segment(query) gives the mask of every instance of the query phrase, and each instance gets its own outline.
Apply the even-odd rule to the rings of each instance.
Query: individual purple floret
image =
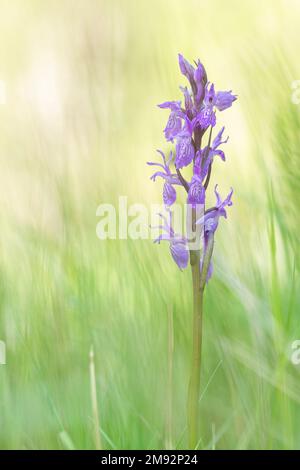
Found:
[[[166,126],[164,130],[164,132],[166,140],[171,141],[173,142],[174,138],[181,132],[182,128],[182,123],[181,119],[175,111],[172,111],[170,115]]]
[[[216,206],[210,210],[205,213],[204,217],[200,218],[196,223],[197,225],[200,224],[204,226],[204,244],[203,255],[200,260],[200,268],[201,270],[203,260],[206,250],[208,242],[209,237],[214,234],[218,226],[220,216],[227,218],[227,214],[225,208],[226,206],[230,206],[233,204],[231,199],[233,192],[233,188],[223,202],[217,190],[217,184],[215,187],[216,202]],[[209,266],[206,278],[206,282],[208,282],[212,275],[213,269],[212,261],[210,260]]]
[[[173,153],[171,151],[169,159],[167,162],[163,152],[159,150],[156,151],[161,155],[163,160],[163,164],[154,162],[147,162],[148,165],[152,166],[156,166],[160,167],[164,171],[158,171],[154,173],[151,177],[152,180],[155,181],[157,177],[162,177],[165,181],[163,189],[163,198],[165,206],[171,206],[176,200],[176,191],[173,185],[182,185],[178,178],[177,174],[172,173],[169,167],[172,161],[173,157]]]
[[[187,200],[187,203],[192,205],[194,206],[199,205],[203,205],[205,201],[205,189],[202,184],[203,180],[201,177],[196,174],[194,174],[190,183],[189,188]]]
[[[210,105],[214,106],[220,111],[222,111],[226,109],[232,105],[232,104],[237,98],[236,96],[232,94],[232,91],[220,91],[216,93],[215,91],[214,84],[211,84],[209,88],[207,84],[207,90],[206,92],[204,101],[206,105]]]
[[[164,240],[170,242],[170,251],[173,258],[177,265],[181,270],[186,268],[188,264],[189,258],[189,253],[187,240],[183,237],[175,233],[171,225],[172,223],[172,216],[169,212],[170,222],[167,221],[166,217],[161,214],[159,214],[164,224],[151,228],[159,228],[165,232],[155,239],[154,243],[159,243]]]
[[[215,103],[215,105],[219,111],[222,111],[232,106],[232,104],[237,98],[237,96],[232,94],[232,91],[221,91],[216,94]]]
[[[195,96],[195,104],[196,108],[200,105],[204,95],[205,91],[205,85],[207,81],[206,71],[205,71],[204,67],[201,63],[199,59],[198,61],[196,70],[194,72],[194,80],[196,84],[197,90],[197,92]]]
[[[185,115],[181,108],[181,101],[169,101],[163,103],[159,105],[160,108],[165,109],[170,109],[171,111],[167,124],[164,130],[165,137],[167,141],[173,142],[173,139],[181,132],[182,126],[182,119]]]
[[[222,202],[222,200],[217,190],[217,184],[215,187],[216,202],[216,206],[210,210],[207,211],[204,216],[204,219],[202,218],[197,221],[196,224],[203,224],[203,220],[204,222],[204,230],[205,234],[213,234],[216,230],[218,226],[219,218],[222,216],[227,219],[227,213],[225,209],[226,206],[230,206],[233,204],[231,200],[233,192],[233,188],[227,196]]]
[[[194,68],[180,53],[178,56],[179,62],[179,66],[182,74],[186,76],[186,77],[189,81],[193,89],[193,85],[197,86],[196,85],[194,78],[195,69]]]
[[[180,89],[182,92],[184,96],[185,106],[185,114],[183,112],[183,116],[186,114],[186,116],[190,119],[194,118],[193,117],[194,104],[193,103],[192,94],[188,89],[187,87],[180,87]]]
[[[206,177],[207,174],[215,156],[219,156],[225,162],[225,155],[224,151],[219,148],[221,144],[227,143],[228,137],[224,140],[222,140],[223,133],[225,128],[223,126],[222,128],[214,139],[211,147],[206,146],[201,150],[197,153],[197,157],[195,163],[194,172],[201,176],[202,180]]]
[[[177,135],[176,144],[176,149],[175,164],[177,169],[180,169],[189,165],[193,160],[195,155],[195,151],[190,133],[186,130]]]

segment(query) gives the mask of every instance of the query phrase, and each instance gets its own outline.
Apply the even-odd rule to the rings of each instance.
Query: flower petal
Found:
[[[177,265],[180,269],[184,269],[187,267],[189,259],[189,254],[188,247],[186,242],[182,240],[172,240],[170,244],[170,251],[173,258]]]
[[[194,78],[197,88],[196,101],[199,107],[203,98],[203,96],[205,92],[205,86],[207,81],[207,77],[205,69],[200,60],[198,60],[196,69],[194,72]]]
[[[170,183],[166,182],[165,183],[163,189],[163,200],[165,205],[167,206],[171,206],[176,200],[176,191]]]
[[[188,204],[196,205],[199,204],[204,204],[205,200],[205,190],[203,186],[202,187],[202,182],[200,178],[196,175],[194,175],[191,182],[188,194],[188,196],[187,200]]]
[[[176,135],[180,133],[182,129],[182,124],[181,119],[177,114],[176,112],[172,111],[170,115],[166,126],[164,130],[165,137],[167,141],[173,141],[173,140],[176,136]]]
[[[180,111],[181,113],[181,101],[167,101],[165,102],[160,104],[157,106],[163,109],[169,109],[173,111]]]
[[[191,94],[187,87],[180,87],[181,90],[184,95],[185,101],[185,108],[187,112],[191,112],[193,108],[193,103],[192,99]]]
[[[180,169],[190,164],[194,158],[195,152],[190,136],[185,134],[178,137],[176,147],[176,153],[175,164],[178,169]]]
[[[182,74],[187,77],[190,82],[194,81],[194,67],[180,54],[178,54],[178,56],[179,66]]]
[[[216,96],[215,105],[219,111],[222,111],[232,106],[232,104],[237,98],[237,96],[232,94],[232,91],[221,91],[216,94]]]

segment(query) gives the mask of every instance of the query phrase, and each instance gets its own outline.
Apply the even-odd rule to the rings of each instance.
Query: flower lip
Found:
[[[192,178],[189,189],[187,201],[188,204],[196,205],[200,204],[204,204],[205,200],[205,190],[202,184],[202,180],[198,175],[194,175]]]
[[[189,259],[189,255],[188,244],[186,238],[175,233],[172,227],[172,215],[169,211],[170,222],[168,222],[166,217],[162,213],[157,214],[162,218],[162,224],[151,228],[158,228],[166,232],[162,234],[154,240],[154,243],[159,243],[162,241],[168,241],[170,244],[170,252],[174,261],[181,270],[186,268],[188,264]]]
[[[195,154],[195,150],[189,132],[184,131],[177,136],[176,151],[175,164],[177,169],[180,169],[184,167],[189,165],[193,161]]]
[[[233,189],[232,187],[226,198],[222,201],[221,197],[217,190],[218,185],[216,183],[214,191],[216,198],[216,206],[205,212],[204,216],[196,221],[196,225],[204,223],[204,229],[206,233],[214,233],[216,230],[218,225],[219,219],[222,216],[227,219],[227,213],[224,207],[233,205],[232,199]]]
[[[173,185],[182,185],[176,173],[171,173],[170,166],[173,160],[173,154],[174,153],[170,152],[170,156],[167,161],[165,155],[160,149],[156,151],[162,156],[163,163],[151,162],[146,163],[151,166],[156,166],[162,169],[163,171],[159,170],[152,174],[153,175],[149,178],[153,181],[155,181],[157,177],[163,178],[165,181],[163,189],[163,198],[164,204],[168,207],[172,205],[176,200],[176,191]]]

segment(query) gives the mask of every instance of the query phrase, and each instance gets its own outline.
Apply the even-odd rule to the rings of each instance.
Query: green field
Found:
[[[0,80],[5,81],[6,97],[0,105],[0,223],[0,339],[6,343],[6,365],[0,365],[0,449],[158,449],[187,447],[186,403],[191,353],[192,315],[191,270],[180,272],[169,255],[167,244],[154,245],[151,240],[99,240],[96,235],[96,208],[103,202],[117,204],[119,195],[128,196],[128,203],[160,203],[160,184],[150,182],[151,169],[145,163],[156,159],[155,148],[168,149],[162,132],[168,115],[155,106],[162,101],[180,98],[179,84],[186,85],[178,69],[177,52],[183,53],[190,61],[200,57],[217,89],[232,89],[239,99],[219,120],[231,138],[226,146],[227,163],[215,162],[212,186],[218,181],[222,195],[234,186],[233,206],[228,210],[228,220],[222,219],[215,239],[214,275],[206,289],[199,449],[300,449],[300,366],[292,363],[292,343],[300,337],[299,251],[300,163],[300,105],[292,101],[292,83],[300,78],[300,3],[295,0],[152,0],[96,0],[1,1]],[[91,396],[90,349],[94,348],[99,429]]]

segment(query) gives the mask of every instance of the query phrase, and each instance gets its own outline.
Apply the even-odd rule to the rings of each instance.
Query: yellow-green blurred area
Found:
[[[1,230],[0,273],[0,339],[6,343],[6,365],[0,365],[0,447],[34,449],[94,448],[99,445],[90,389],[89,350],[94,347],[101,447],[121,449],[186,448],[186,402],[191,354],[192,323],[191,276],[189,270],[180,272],[170,256],[167,244],[153,245],[151,240],[99,240],[96,235],[96,210],[100,203],[118,203],[119,195],[128,196],[128,203],[160,203],[162,184],[150,182],[151,169],[145,163],[157,159],[155,149],[170,150],[162,132],[169,114],[155,105],[166,100],[180,99],[179,85],[187,85],[176,64],[179,51],[190,61],[200,58],[217,90],[231,90],[239,96],[231,109],[218,114],[218,128],[225,124],[227,162],[216,160],[210,187],[211,199],[215,182],[223,196],[234,187],[233,206],[228,209],[228,219],[220,220],[214,251],[214,275],[206,288],[201,396],[200,449],[300,448],[300,366],[292,362],[292,343],[300,337],[299,248],[300,106],[293,99],[293,83],[300,79],[299,51],[300,2],[296,0],[88,0],[0,0],[0,212]]]

